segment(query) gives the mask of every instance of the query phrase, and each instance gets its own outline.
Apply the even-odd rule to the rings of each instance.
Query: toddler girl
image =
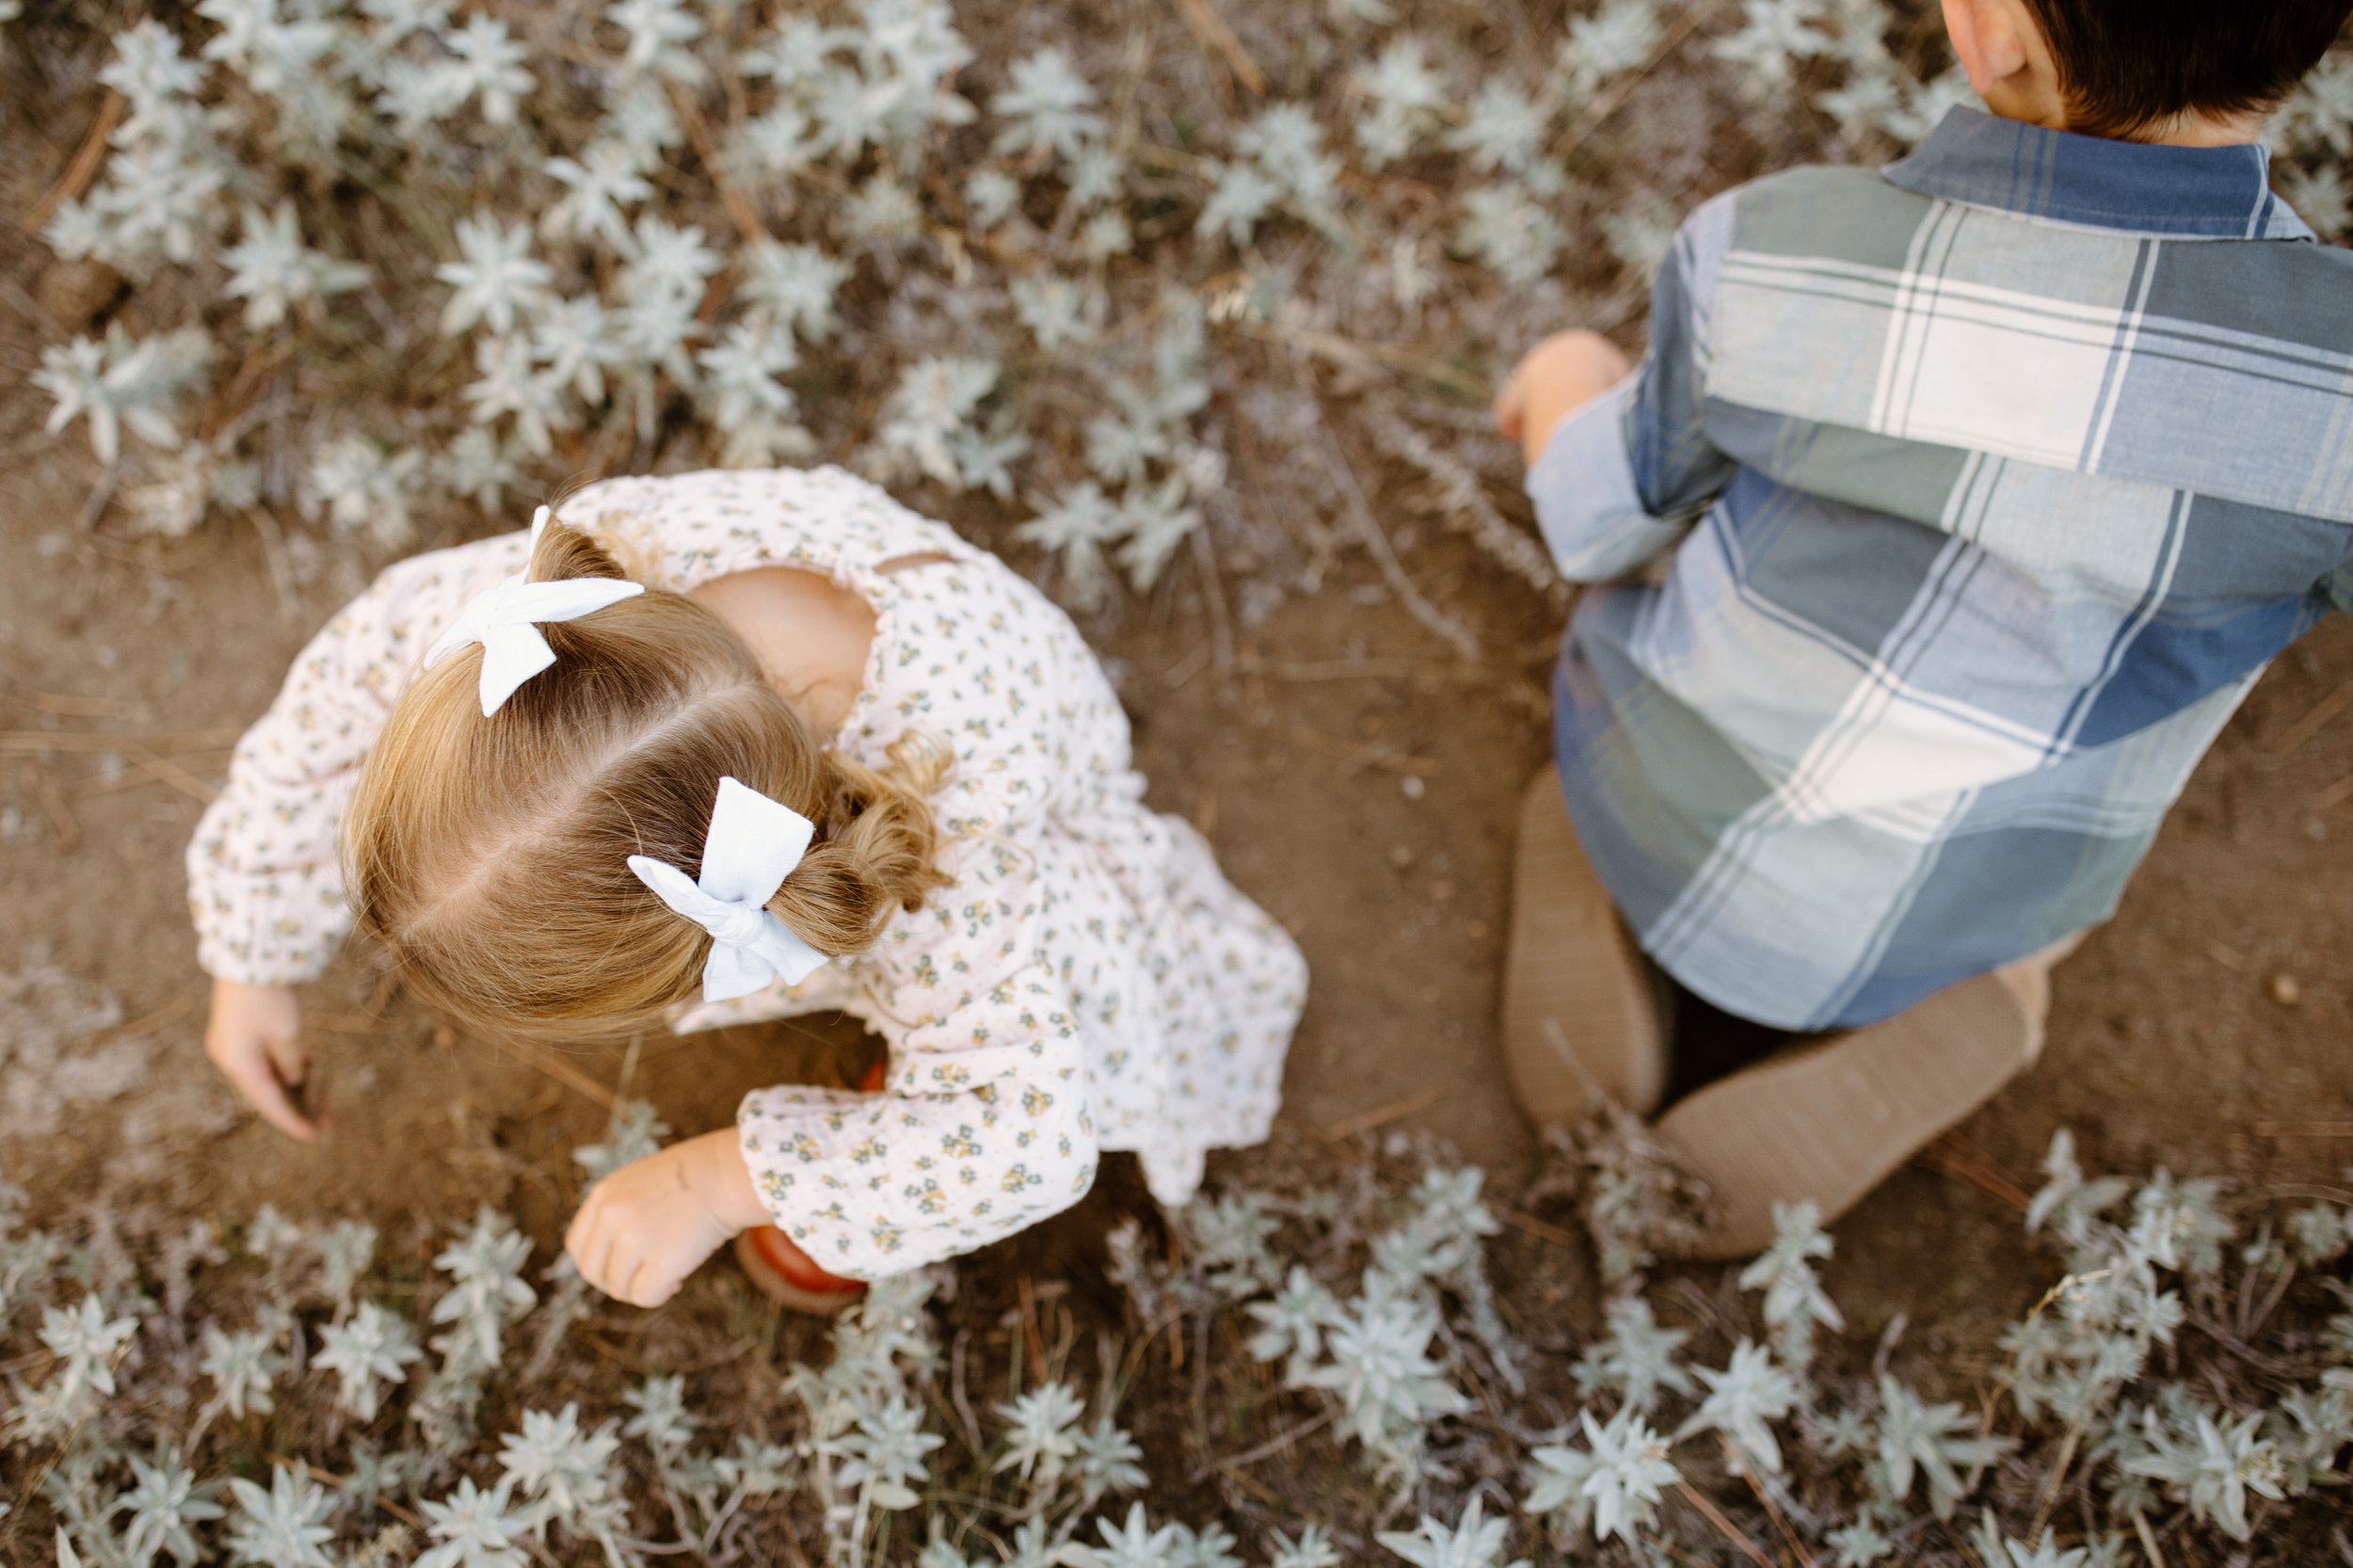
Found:
[[[1144,808],[1125,714],[1072,622],[993,556],[838,470],[615,479],[571,496],[556,523],[401,562],[330,622],[298,659],[271,712],[248,732],[187,856],[201,962],[216,981],[208,1052],[267,1118],[300,1138],[317,1131],[295,1098],[308,1067],[292,985],[318,975],[356,916],[431,1006],[466,1027],[568,1042],[840,1009],[863,1018],[889,1047],[877,1093],[784,1085],[749,1094],[737,1123],[623,1168],[594,1188],[567,1241],[585,1278],[622,1300],[652,1306],[729,1238],[772,1294],[837,1303],[870,1279],[975,1249],[1070,1206],[1089,1188],[1100,1148],[1134,1150],[1155,1197],[1176,1205],[1195,1191],[1207,1150],[1264,1138],[1305,987],[1303,959],[1283,930],[1225,881],[1197,833]]]

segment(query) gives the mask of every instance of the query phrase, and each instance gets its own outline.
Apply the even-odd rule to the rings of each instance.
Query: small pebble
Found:
[[[1407,775],[1401,781],[1401,792],[1408,801],[1419,801],[1425,796],[1426,787],[1423,779],[1417,776]]]
[[[1399,871],[1409,870],[1416,862],[1416,854],[1409,845],[1400,844],[1392,849],[1389,856],[1390,863]]]
[[[2275,1002],[2284,1007],[2295,1007],[2300,1000],[2300,984],[2293,975],[2283,972],[2272,975],[2269,984],[2270,996]]]
[[[1481,940],[1487,937],[1491,929],[1489,923],[1482,920],[1473,920],[1466,924],[1466,936],[1475,940]]]

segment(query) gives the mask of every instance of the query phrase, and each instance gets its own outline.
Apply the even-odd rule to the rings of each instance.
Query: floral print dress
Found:
[[[840,1275],[877,1278],[984,1246],[1071,1205],[1089,1188],[1100,1149],[1134,1150],[1156,1197],[1176,1205],[1197,1189],[1207,1150],[1261,1142],[1277,1108],[1282,1062],[1305,1000],[1305,966],[1288,934],[1223,878],[1204,840],[1182,821],[1147,810],[1125,717],[1103,671],[1066,616],[992,555],[842,472],[830,470],[707,472],[609,481],[582,489],[559,509],[649,585],[681,592],[731,573],[776,566],[820,573],[869,601],[878,619],[861,692],[832,744],[870,767],[912,728],[948,740],[957,766],[933,799],[950,886],[889,922],[874,949],[740,1001],[682,1009],[680,1031],[839,1008],[863,1018],[889,1046],[887,1085],[879,1096],[790,1084],[751,1093],[738,1113],[742,1150],[775,1220],[813,1259]],[[521,569],[526,536],[519,532],[397,563],[325,628],[298,658],[279,698],[238,745],[226,789],[203,818],[186,858],[201,963],[216,977],[280,985],[316,977],[350,928],[337,855],[344,808],[384,717],[430,645],[473,594]]]

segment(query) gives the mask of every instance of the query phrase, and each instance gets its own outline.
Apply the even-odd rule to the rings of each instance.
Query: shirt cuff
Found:
[[[197,935],[199,967],[216,979],[250,985],[294,985],[315,980],[328,968],[348,925],[348,915],[337,876],[320,872],[248,875],[211,871],[190,888],[190,907]]]
[[[1637,483],[1626,435],[1627,415],[1641,385],[1639,371],[1578,408],[1558,425],[1528,476],[1526,488],[1536,510],[1540,529],[1563,578],[1584,582],[1607,581],[1632,571],[1680,535],[1681,525],[1655,518],[1645,509]]]

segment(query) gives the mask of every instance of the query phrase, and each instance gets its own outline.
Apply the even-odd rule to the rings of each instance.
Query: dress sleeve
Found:
[[[792,1085],[755,1091],[743,1102],[738,1120],[742,1152],[774,1222],[824,1269],[854,1278],[881,1278],[968,1252],[1026,1228],[1077,1202],[1091,1187],[1099,1153],[1068,987],[1037,954],[1033,932],[1048,899],[1017,849],[991,840],[959,846],[960,878],[921,911],[899,918],[887,936],[874,1025],[888,1043],[891,1060],[884,1091],[873,1096]]]
[[[521,535],[406,560],[388,569],[323,628],[297,657],[270,710],[239,740],[225,786],[202,817],[184,858],[200,966],[216,978],[254,984],[293,984],[322,973],[351,926],[338,855],[343,820],[361,766],[423,651],[469,588],[494,580],[520,560]]]
[[[1730,482],[1737,465],[1707,438],[1705,387],[1717,279],[1731,238],[1734,197],[1727,195],[1704,205],[1680,230],[1654,284],[1650,351],[1632,376],[1562,421],[1528,476],[1541,529],[1563,576],[1573,581],[1605,581],[1632,574],[1673,545]]]

